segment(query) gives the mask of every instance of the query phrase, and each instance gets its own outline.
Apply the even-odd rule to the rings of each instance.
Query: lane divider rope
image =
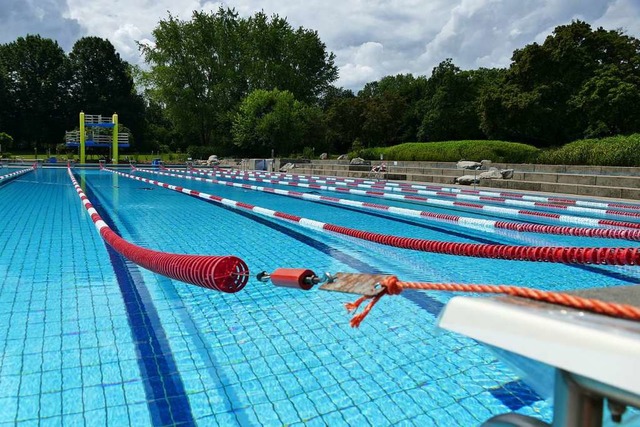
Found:
[[[640,229],[640,223],[605,219],[589,218],[554,213],[525,210],[520,210],[511,208],[485,205],[466,202],[460,202],[430,198],[419,196],[395,194],[368,190],[362,190],[316,184],[310,184],[249,177],[245,178],[235,178],[219,172],[216,176],[233,179],[240,179],[255,182],[261,182],[273,184],[300,187],[342,193],[347,193],[356,195],[397,200],[413,203],[419,203],[436,206],[443,206],[449,208],[461,208],[467,210],[480,210],[499,215],[534,217],[547,219],[565,223],[597,227],[598,226],[607,226]]]
[[[371,210],[383,211],[403,216],[455,223],[464,226],[483,227],[509,230],[519,232],[528,232],[544,234],[566,235],[582,237],[592,237],[640,241],[640,230],[601,228],[574,227],[523,223],[489,220],[465,217],[448,214],[439,214],[430,212],[370,203],[293,191],[285,190],[200,177],[146,169],[136,169],[142,172],[232,187],[264,192],[318,202],[319,201]]]
[[[20,170],[4,175],[0,175],[0,182],[4,180],[10,179],[24,174],[28,172],[34,171],[37,167],[35,163],[32,167]]]
[[[323,180],[337,184],[335,185],[362,184],[369,185],[373,188],[380,188],[386,186],[390,186],[400,188],[392,191],[403,191],[399,189],[410,189],[404,191],[419,190],[430,190],[443,191],[454,193],[474,194],[492,197],[501,197],[541,202],[545,202],[606,209],[609,208],[614,208],[633,210],[640,210],[640,205],[615,202],[598,202],[590,200],[543,196],[514,192],[501,192],[482,190],[463,189],[454,187],[444,186],[414,184],[384,181],[376,181],[364,179],[334,177],[328,176],[306,175],[278,173],[272,173],[256,171],[254,172],[241,172],[244,173],[252,173],[264,177],[278,177],[287,180],[297,180],[311,182],[315,180]],[[202,173],[209,172],[206,170],[196,169]]]
[[[336,182],[333,184],[354,188],[358,188],[371,190],[384,191],[424,195],[443,198],[450,198],[480,202],[485,202],[490,204],[507,205],[532,208],[535,209],[540,208],[550,210],[557,210],[597,216],[601,217],[614,216],[618,216],[636,218],[640,218],[640,212],[629,212],[612,209],[605,210],[598,208],[571,206],[555,203],[535,201],[517,200],[499,196],[474,195],[470,194],[405,188],[396,186],[380,185],[373,185],[357,183],[342,183]],[[307,182],[319,184],[330,184],[329,180],[310,180]],[[214,174],[203,172],[207,175],[212,175]],[[251,173],[246,173],[243,175],[251,175]],[[240,173],[235,175],[242,176]]]
[[[291,222],[316,231],[328,231],[360,239],[396,247],[434,253],[474,257],[526,261],[539,261],[570,264],[636,265],[640,263],[640,248],[635,248],[526,246],[485,244],[450,242],[388,235],[354,229],[309,219],[298,216],[228,199],[179,186],[172,185],[153,180],[108,169],[103,170],[125,177],[158,186],[234,208],[248,210],[268,217]]]
[[[82,203],[93,222],[100,235],[110,246],[124,257],[141,266],[156,273],[184,282],[210,289],[228,293],[233,293],[242,289],[248,281],[248,268],[244,261],[237,257],[229,255],[223,256],[194,255],[169,253],[152,250],[135,245],[118,236],[102,219],[75,179],[69,167],[67,172]]]

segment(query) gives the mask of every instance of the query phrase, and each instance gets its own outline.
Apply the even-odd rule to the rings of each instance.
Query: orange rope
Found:
[[[609,303],[601,300],[585,298],[565,293],[550,292],[513,286],[499,285],[457,284],[416,282],[401,282],[394,276],[390,276],[380,284],[386,289],[374,297],[362,297],[353,303],[346,304],[347,311],[356,310],[367,298],[372,300],[361,313],[356,314],[350,321],[351,327],[358,327],[378,301],[386,294],[397,295],[404,289],[433,290],[456,292],[491,293],[503,294],[556,304],[578,309],[631,320],[640,320],[640,308],[625,304]]]

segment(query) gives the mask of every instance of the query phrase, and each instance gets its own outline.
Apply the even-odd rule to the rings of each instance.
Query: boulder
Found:
[[[296,167],[294,163],[286,163],[285,165],[280,168],[280,172],[287,172]]]
[[[346,154],[342,154],[344,155],[340,155],[337,159],[338,160],[348,160],[348,155]]]
[[[455,183],[465,185],[478,184],[479,182],[479,177],[472,175],[465,175],[455,178]]]
[[[514,169],[506,169],[500,171],[502,176],[502,179],[513,179]]]
[[[502,179],[502,175],[500,171],[496,168],[492,167],[487,171],[482,172],[478,175],[480,179]]]
[[[323,153],[320,155],[320,159],[322,160],[326,160],[328,158],[328,154],[327,153]]]
[[[458,162],[457,163],[456,168],[459,169],[480,169],[482,165],[481,163],[472,161],[466,161],[462,160]]]
[[[361,158],[357,157],[355,158],[353,158],[350,162],[351,165],[361,165],[365,164],[365,160]]]

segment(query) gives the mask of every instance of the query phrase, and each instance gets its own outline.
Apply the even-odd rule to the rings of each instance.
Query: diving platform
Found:
[[[100,147],[107,148],[112,146],[113,140],[112,136],[101,134],[87,134],[85,142],[86,147]],[[80,131],[67,131],[65,134],[65,145],[68,147],[80,147]],[[117,143],[120,148],[130,148],[128,133],[118,133]]]
[[[439,327],[470,337],[495,349],[499,359],[523,373],[524,382],[547,383],[546,390],[554,401],[553,427],[598,427],[603,425],[605,400],[611,416],[616,422],[622,418],[623,425],[638,425],[640,418],[638,413],[630,414],[632,424],[626,424],[623,417],[626,407],[640,408],[640,322],[610,317],[552,304],[526,300],[514,297],[497,297],[483,298],[458,296],[451,299],[439,317]],[[596,298],[608,302],[640,306],[640,285],[570,292],[578,296]],[[483,426],[547,426],[550,425],[518,414],[503,414],[486,421]],[[526,367],[521,361],[527,360]]]
[[[119,148],[129,148],[129,137],[128,133],[119,133],[118,115],[114,113],[111,117],[87,114],[80,112],[79,117],[79,130],[69,131],[65,132],[65,145],[68,147],[79,147],[80,164],[84,164],[86,157],[86,147],[92,147],[111,148],[112,163],[117,165],[119,156],[118,152]],[[107,131],[100,131],[104,129]]]

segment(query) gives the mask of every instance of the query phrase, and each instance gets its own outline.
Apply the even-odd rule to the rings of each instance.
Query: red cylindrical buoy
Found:
[[[284,287],[299,288],[304,290],[308,290],[312,288],[314,284],[312,279],[316,276],[314,272],[308,269],[278,268],[270,276],[271,282],[275,285]]]

